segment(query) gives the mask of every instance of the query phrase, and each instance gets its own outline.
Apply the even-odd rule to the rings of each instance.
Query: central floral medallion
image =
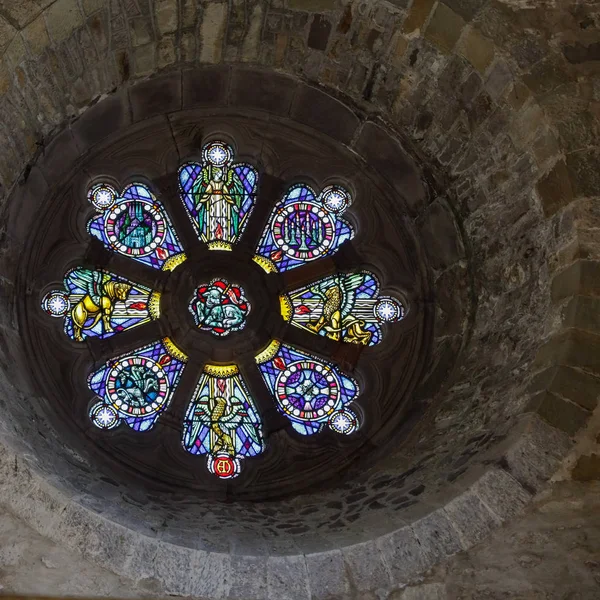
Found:
[[[230,283],[226,279],[218,278],[207,284],[203,284],[198,287],[189,305],[189,309],[193,316],[196,324],[201,330],[210,331],[215,335],[222,337],[233,331],[238,331],[244,328],[251,306],[247,300],[244,291],[239,285]]]

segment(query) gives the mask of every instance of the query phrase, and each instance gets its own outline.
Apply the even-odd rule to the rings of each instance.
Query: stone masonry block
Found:
[[[455,263],[463,257],[465,253],[460,230],[453,214],[446,201],[439,199],[430,205],[418,225],[423,239],[425,249],[434,268],[445,268]]]
[[[230,589],[228,599],[233,600],[267,600],[267,557],[263,556],[235,555],[231,555],[231,574],[232,580]]]
[[[406,526],[390,534],[381,537],[377,540],[377,544],[389,569],[394,585],[409,583],[414,580],[423,572],[432,566],[435,562],[434,557],[427,552],[421,545],[410,527]]]
[[[600,379],[589,374],[566,366],[558,366],[548,389],[556,394],[568,399],[589,410],[592,411],[597,407],[600,394]]]
[[[487,1],[488,0],[443,0],[448,6],[467,21],[469,21],[474,18]]]
[[[420,544],[424,549],[426,553],[432,556],[436,562],[440,562],[446,557],[457,553],[464,549],[462,543],[458,530],[452,525],[447,516],[442,510],[436,510],[412,524],[412,528],[415,535]]]
[[[196,550],[192,558],[192,568],[190,580],[190,594],[194,597],[219,598],[228,598],[231,588],[231,556],[225,553],[211,552],[207,552]],[[181,573],[187,571],[178,571],[181,578]]]
[[[425,31],[425,38],[432,42],[441,49],[449,52],[453,49],[460,36],[462,30],[465,24],[465,20],[445,4],[440,2],[437,6],[429,22]]]
[[[426,584],[422,584],[412,587],[408,587],[396,595],[392,594],[388,600],[447,600],[448,598],[445,584],[437,583],[428,583]]]
[[[306,555],[306,562],[308,574],[308,581],[311,599],[316,600],[325,600],[333,596],[340,596],[348,593],[349,589],[349,584],[344,567],[343,558],[341,551],[336,550],[326,552],[309,554]]]
[[[190,596],[196,590],[193,590],[193,580],[197,582],[197,577],[194,570],[197,551],[191,549],[164,543],[159,543],[156,555],[154,561],[154,576],[163,584],[166,594],[171,595]],[[181,577],[184,572],[187,576]]]
[[[408,210],[414,213],[418,212],[426,205],[427,197],[418,172],[399,142],[378,125],[368,121],[363,127],[355,146],[356,151],[364,157],[367,162],[371,164],[406,202]]]
[[[348,572],[353,581],[354,585],[358,590],[363,591],[388,588],[391,584],[390,575],[375,541],[370,541],[364,543],[356,544],[343,548],[342,552]]]
[[[403,31],[406,33],[411,33],[416,30],[422,28],[428,17],[435,3],[435,0],[414,0],[411,6],[408,16],[403,25]]]
[[[182,102],[181,93],[181,72],[170,73],[138,84],[131,88],[129,93],[134,122],[149,118],[157,115],[167,113],[181,109]]]
[[[68,38],[75,29],[83,25],[83,15],[80,10],[77,0],[57,0],[46,10],[45,15],[48,31],[53,42],[59,43]]]
[[[467,490],[452,500],[442,509],[446,514],[451,523],[455,526],[459,533],[463,547],[468,548],[484,539],[488,535],[490,531],[501,523],[500,518],[494,514],[485,506],[477,495],[472,490]]]
[[[511,435],[506,441],[502,450],[503,456],[502,461],[511,475],[528,491],[532,493],[539,491],[544,484],[557,470],[562,459],[572,447],[568,434],[545,423],[538,415],[523,415],[519,423],[512,430]]]
[[[459,51],[479,72],[483,74],[491,63],[494,57],[494,46],[492,42],[481,34],[477,29],[471,28],[465,35],[461,41]]]
[[[572,436],[587,423],[590,413],[586,410],[571,402],[546,391],[535,395],[530,401],[528,405],[527,410],[535,412],[551,425],[566,432]]]
[[[577,329],[571,329],[554,337],[539,350],[535,360],[536,367],[552,363],[578,367],[596,374],[600,374],[600,336]]]
[[[298,556],[272,556],[268,558],[267,567],[267,586],[268,592],[266,597],[270,600],[310,600],[310,593],[308,584],[307,569],[306,561],[304,555]]]
[[[552,215],[565,206],[571,203],[573,199],[573,193],[568,171],[564,161],[559,161],[547,175],[538,182],[537,189],[545,216],[547,217]]]
[[[583,150],[571,153],[567,155],[567,167],[569,171],[574,193],[577,196],[592,197],[597,196],[600,188],[600,171],[597,167],[600,161],[600,150],[596,149],[590,150]]]
[[[600,295],[600,262],[587,260],[579,260],[574,263],[554,276],[552,283],[551,295],[553,302],[558,302],[571,296],[580,295],[584,295],[595,296]]]
[[[471,489],[493,513],[503,521],[507,521],[518,515],[531,499],[531,494],[524,489],[517,481],[514,477],[502,469],[490,468],[474,483]]]
[[[31,234],[31,228],[44,204],[48,190],[48,187],[44,173],[35,165],[28,173],[25,184],[16,186],[13,192],[12,200],[7,207],[7,233],[13,243],[25,243]],[[9,273],[3,272],[5,278]]]
[[[225,105],[227,100],[227,89],[229,84],[230,74],[230,70],[228,67],[216,66],[214,67],[206,67],[201,70],[197,69],[183,71],[182,75],[183,81],[183,108],[191,108],[205,106]]]
[[[77,159],[81,155],[70,128],[66,128],[62,132],[55,136],[44,150],[42,157],[39,159],[37,164],[41,170],[46,180],[50,181],[59,179],[71,166]]]
[[[292,78],[282,75],[247,69],[234,69],[232,73],[230,100],[232,106],[264,110],[275,114],[288,115],[297,84]]]
[[[563,327],[568,328],[572,327],[589,331],[593,333],[600,334],[600,298],[596,297],[580,296],[574,296],[563,310]]]
[[[130,124],[129,103],[127,95],[123,93],[116,93],[91,107],[82,114],[80,118],[71,125],[71,130],[80,150],[84,152],[109,135],[116,132]]]
[[[291,110],[291,117],[304,124],[318,130],[343,143],[349,143],[353,136],[359,124],[359,120],[355,114],[344,105],[332,97],[313,87],[303,85],[298,88]]]

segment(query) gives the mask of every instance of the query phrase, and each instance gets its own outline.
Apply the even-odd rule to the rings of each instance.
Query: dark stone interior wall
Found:
[[[597,141],[600,95],[597,80],[598,13],[593,3],[565,1],[539,4],[493,0],[424,0],[339,4],[330,0],[291,0],[267,3],[123,2],[59,0],[28,4],[4,2],[2,8],[0,88],[3,92],[0,173],[6,197],[12,191],[10,219],[6,224],[4,254],[10,262],[17,238],[28,230],[18,217],[20,202],[37,202],[45,190],[44,169],[27,169],[35,155],[56,170],[67,157],[52,151],[67,139],[74,155],[84,150],[73,137],[101,95],[119,89],[112,101],[117,119],[135,120],[151,115],[152,82],[139,99],[129,84],[159,71],[168,72],[197,63],[249,63],[260,69],[284,71],[312,84],[295,110],[297,120],[323,130],[341,143],[354,143],[375,157],[394,155],[394,142],[381,142],[388,130],[428,169],[422,173],[445,188],[448,204],[436,198],[420,198],[410,210],[428,247],[438,253],[441,238],[433,232],[459,223],[464,244],[440,249],[453,263],[432,263],[434,284],[452,294],[444,278],[466,279],[472,263],[474,290],[466,301],[478,307],[471,314],[469,339],[460,338],[454,315],[444,311],[444,294],[439,295],[438,342],[421,393],[432,400],[431,412],[405,448],[365,477],[369,491],[401,483],[408,493],[444,482],[442,493],[422,494],[419,507],[405,506],[402,519],[416,524],[388,533],[377,526],[399,512],[375,513],[361,531],[372,540],[351,546],[346,522],[337,549],[318,554],[250,559],[233,552],[234,578],[223,587],[206,575],[184,585],[173,574],[193,560],[208,565],[213,557],[169,550],[170,569],[154,547],[153,574],[170,589],[215,597],[238,594],[244,568],[263,566],[269,597],[326,597],[363,586],[365,590],[401,585],[432,564],[481,539],[502,520],[508,520],[553,473],[597,403],[599,366],[598,286]],[[228,87],[226,96],[245,108],[270,111],[273,94],[239,93]],[[14,311],[2,315],[3,366],[13,361]],[[76,532],[90,516],[61,496],[60,506],[69,506],[70,524],[62,521],[63,532]],[[224,92],[208,82],[186,99],[200,104]],[[345,119],[330,119],[331,95],[353,107]],[[104,562],[112,551],[108,538],[100,538],[90,555]],[[395,163],[385,157],[373,166],[394,185]],[[127,555],[127,570],[137,578],[147,576],[147,566]],[[3,424],[5,439],[15,443],[15,422]],[[24,195],[22,182],[39,185],[40,195]],[[99,139],[108,133],[88,120],[90,132]],[[19,393],[7,387],[3,396],[18,405]],[[3,297],[12,297],[12,282],[4,279]],[[51,494],[38,484],[25,495]],[[173,109],[180,107],[187,97],[173,94]],[[119,113],[122,95],[132,112]],[[396,476],[398,465],[406,465],[403,477]],[[590,447],[583,467],[594,460]],[[461,363],[451,368],[460,349]],[[59,129],[82,113],[66,130]],[[364,126],[365,116],[377,122]]]

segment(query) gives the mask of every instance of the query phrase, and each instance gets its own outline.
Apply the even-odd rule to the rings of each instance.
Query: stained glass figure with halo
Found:
[[[64,319],[64,331],[74,341],[81,341],[89,337],[107,338],[126,330],[159,318],[160,314],[160,294],[146,287],[132,282],[107,271],[77,267],[66,273],[64,280],[64,290],[54,290],[47,293],[42,300],[42,308],[51,316]]]
[[[337,366],[288,345],[274,341],[255,358],[264,380],[278,406],[279,411],[289,419],[293,428],[302,435],[311,435],[322,431],[326,425],[334,432],[347,435],[357,430],[360,425],[358,415],[346,405],[358,397],[359,389],[356,381],[342,373]]]
[[[110,360],[102,367],[88,377],[88,386],[99,398],[89,411],[90,419],[95,426],[101,429],[111,429],[123,422],[136,431],[146,431],[152,428],[161,414],[168,408],[188,357],[177,348],[169,338],[164,339],[139,349],[133,352]]]
[[[243,163],[233,164],[233,149],[223,142],[215,141],[204,146],[202,154],[202,163],[186,163],[179,170],[180,193],[189,216],[200,239],[208,244],[210,249],[230,250],[242,233],[255,203],[258,178],[256,170],[250,165]]]
[[[207,455],[207,467],[210,472],[220,478],[234,478],[241,472],[241,459],[256,456],[265,450],[260,417],[249,392],[236,365],[221,366],[206,365],[187,410],[184,422],[182,441],[184,448],[192,454]]]
[[[352,202],[349,192],[340,186],[331,185],[326,187],[319,196],[308,186],[301,184],[290,187],[286,195],[275,207],[256,250],[255,261],[267,272],[282,272],[323,257],[335,254],[342,243],[355,237],[351,225],[340,216]]]
[[[88,224],[88,232],[99,240],[108,248],[157,269],[172,270],[184,261],[186,257],[168,216],[163,206],[155,197],[147,186],[139,183],[129,184],[119,196],[116,189],[107,183],[100,183],[91,187],[88,193],[88,199],[100,214],[90,220]]]
[[[404,318],[404,309],[400,301],[392,297],[379,295],[380,284],[375,276],[366,270],[355,273],[337,274],[298,289],[281,296],[281,308],[284,319],[299,328],[334,340],[372,346],[378,344],[382,338],[382,324],[394,322]]]

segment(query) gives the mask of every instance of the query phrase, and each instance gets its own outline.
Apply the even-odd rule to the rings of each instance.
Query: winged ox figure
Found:
[[[310,287],[310,291],[321,299],[323,305],[321,317],[315,322],[309,322],[307,327],[318,334],[323,329],[327,336],[336,341],[340,341],[344,331],[343,341],[368,345],[371,339],[372,333],[364,329],[366,323],[364,319],[359,319],[352,314],[356,301],[356,293],[364,281],[364,275],[359,273],[336,277],[333,282],[331,279]]]

